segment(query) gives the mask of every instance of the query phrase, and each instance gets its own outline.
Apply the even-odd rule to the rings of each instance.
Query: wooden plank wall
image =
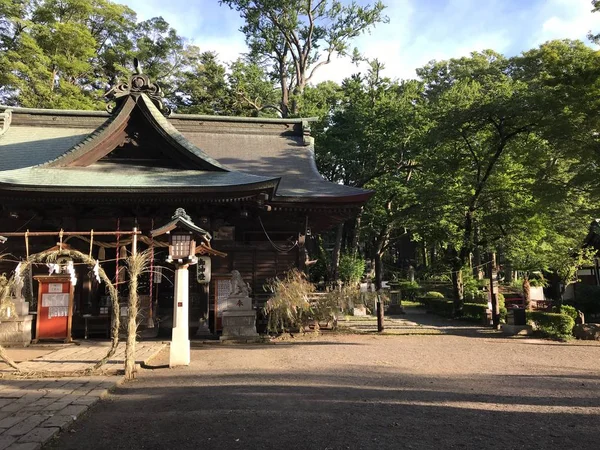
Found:
[[[213,276],[223,275],[228,276],[232,270],[238,270],[244,279],[250,286],[255,308],[259,311],[259,326],[260,324],[260,311],[271,294],[263,288],[268,280],[283,275],[290,269],[297,266],[298,256],[298,248],[294,249],[288,253],[278,252],[270,246],[266,246],[262,243],[248,244],[239,247],[233,246],[224,250],[229,255],[225,258],[212,258],[212,270]],[[214,305],[214,287],[211,286],[210,295],[210,304]]]

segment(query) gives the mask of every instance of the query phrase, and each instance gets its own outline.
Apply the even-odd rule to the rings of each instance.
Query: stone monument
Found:
[[[22,295],[23,285],[23,281],[20,276],[20,264],[15,271],[15,280],[12,289],[11,295],[12,305],[1,312],[0,327],[0,345],[7,346],[26,346],[30,344],[32,336],[32,324],[33,316],[29,314],[29,304]]]
[[[243,280],[239,271],[233,270],[231,274],[231,292],[227,300],[227,303],[222,315],[222,324],[223,328],[221,338],[222,341],[227,340],[240,340],[244,341],[251,340],[257,340],[259,336],[256,330],[256,312],[252,306],[252,300],[249,296],[250,291],[248,286]]]

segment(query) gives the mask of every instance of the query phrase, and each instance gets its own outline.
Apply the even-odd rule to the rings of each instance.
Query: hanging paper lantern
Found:
[[[98,260],[105,260],[106,258],[105,252],[105,248],[104,247],[100,247],[98,254]]]

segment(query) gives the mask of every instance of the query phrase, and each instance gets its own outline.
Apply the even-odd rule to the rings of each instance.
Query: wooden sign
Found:
[[[213,240],[217,241],[218,240],[226,240],[231,241],[235,239],[235,227],[233,226],[222,226],[215,230],[213,232]]]
[[[197,271],[196,276],[198,284],[206,284],[210,282],[211,278],[211,261],[210,257],[206,256],[199,256],[198,261],[196,267]]]
[[[35,279],[39,282],[38,293],[36,331],[35,342],[42,339],[59,339],[67,342],[71,342],[71,332],[73,301],[73,288],[69,275],[51,275],[49,276],[36,276]]]

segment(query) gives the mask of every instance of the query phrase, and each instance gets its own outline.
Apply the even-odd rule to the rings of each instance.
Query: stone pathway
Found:
[[[0,379],[0,450],[31,450],[40,449],[43,444],[75,420],[91,406],[108,393],[108,390],[121,382],[124,377],[116,375],[116,370],[122,368],[124,355],[125,343],[119,345],[115,355],[107,365],[102,373],[83,377],[52,378],[40,379]],[[108,349],[108,343],[85,342],[80,345],[67,346],[33,360],[21,363],[20,368],[37,371],[56,371],[63,372],[83,370],[91,366],[104,355]],[[146,363],[167,345],[159,342],[139,342],[136,354],[137,363]],[[12,372],[7,366],[1,366],[0,375]]]
[[[48,354],[32,360],[19,364],[19,367],[24,370],[35,371],[54,371],[67,372],[84,370],[91,367],[105,355],[111,345],[107,342],[92,342],[88,341],[78,345],[70,345]],[[149,359],[160,351],[166,345],[159,342],[138,342],[136,348],[136,362],[142,363]],[[115,354],[102,368],[103,373],[114,372],[123,368],[125,349],[125,343],[120,343]]]
[[[385,316],[384,321],[384,332],[381,334],[404,335],[439,334],[474,335],[481,334],[487,335],[500,333],[494,330],[490,327],[486,327],[469,322],[465,322],[454,320],[431,314],[426,313],[425,309],[411,306],[405,308],[406,315]],[[377,318],[374,316],[346,316],[346,319],[338,321],[338,327],[357,333],[377,333]]]

